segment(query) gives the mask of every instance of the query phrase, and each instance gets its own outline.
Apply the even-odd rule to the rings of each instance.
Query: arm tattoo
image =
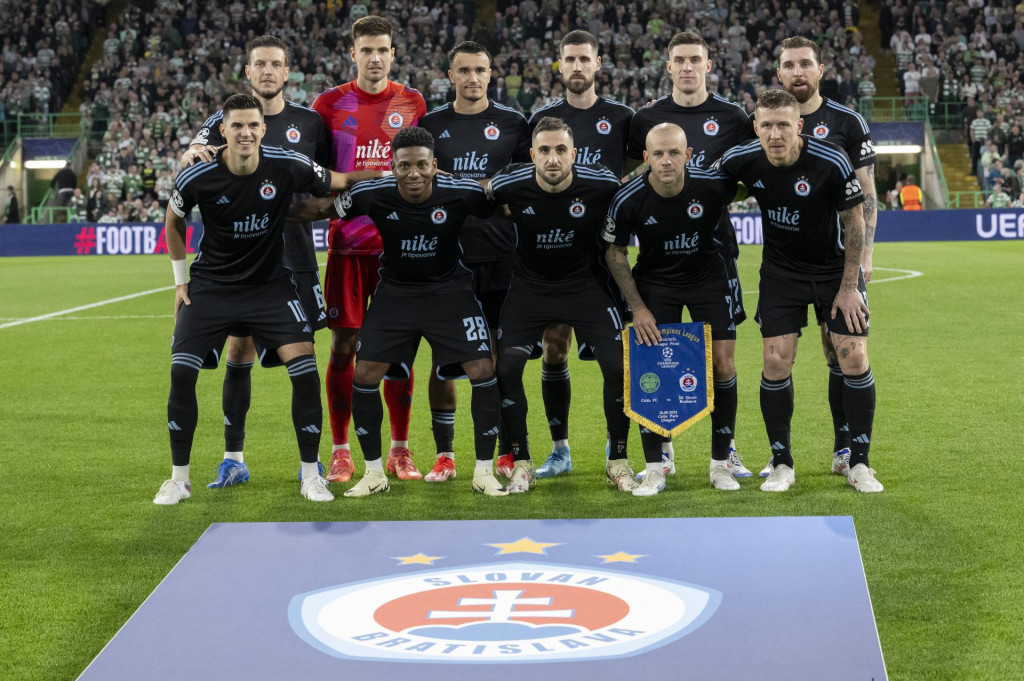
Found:
[[[852,286],[856,288],[865,239],[865,225],[861,206],[857,205],[850,209],[840,212],[840,217],[845,229],[845,263],[843,285],[847,287]]]
[[[609,244],[606,251],[606,261],[609,271],[631,308],[635,311],[646,307],[638,292],[632,276],[628,258],[627,248]]]
[[[873,164],[866,167],[870,192],[865,191],[865,201],[863,205],[863,210],[865,226],[865,238],[864,243],[865,247],[870,248],[873,246],[877,224],[877,192],[875,188],[875,165]]]

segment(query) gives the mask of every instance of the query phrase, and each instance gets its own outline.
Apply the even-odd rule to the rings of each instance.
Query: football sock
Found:
[[[244,463],[244,453],[241,451],[226,451],[224,455],[224,460],[232,460],[239,463]]]
[[[409,380],[401,381],[385,380],[383,388],[384,399],[387,404],[392,440],[399,441],[408,441],[414,380],[411,369]]]
[[[302,463],[317,463],[323,419],[320,382],[315,355],[301,355],[285,363],[292,385],[292,418]]]
[[[310,479],[319,476],[319,469],[318,462],[307,462],[303,461],[300,465],[301,475],[302,480]]]
[[[352,412],[354,423],[364,459],[369,467],[369,461],[379,461],[381,457],[381,427],[383,419],[383,406],[378,385],[360,384],[353,383]]]
[[[662,453],[668,456],[670,460],[674,460],[674,449],[673,444],[671,438],[663,438],[662,443]]]
[[[828,396],[834,431],[834,452],[849,447],[851,438],[844,405],[844,392],[845,378],[839,365],[828,365],[829,375]]]
[[[497,455],[502,456],[510,452],[512,448],[508,436],[507,430],[505,427],[504,419],[499,416],[499,430]]]
[[[348,431],[352,408],[352,387],[354,371],[354,354],[340,354],[332,351],[328,364],[325,377],[329,416],[333,445],[348,444]]]
[[[791,376],[777,381],[769,380],[762,375],[760,390],[760,404],[763,418],[772,453],[772,466],[785,465],[793,468],[793,461],[790,445],[790,429],[794,403],[794,390]]]
[[[170,390],[168,399],[167,412],[172,462],[173,466],[188,466],[190,459],[190,454],[198,417],[198,407],[196,393],[196,385],[202,360],[199,356],[175,352],[172,356]]]
[[[493,375],[485,379],[469,381],[472,387],[471,408],[473,422],[476,457],[478,461],[493,462],[495,445],[498,432],[498,426],[501,410],[501,400],[498,388],[498,380]]]
[[[542,361],[541,384],[543,402],[552,440],[566,440],[568,436],[568,423],[571,395],[571,384],[568,363],[550,364]]]
[[[437,410],[431,409],[431,424],[437,453],[449,452],[453,451],[454,428],[455,418],[455,410],[439,409]]]
[[[490,470],[493,464],[491,460],[485,459],[477,459],[475,465],[475,470],[479,470],[481,469],[486,470]]]
[[[552,447],[553,450],[569,448],[569,444],[567,439],[562,439],[560,440],[553,440]]]
[[[661,464],[663,451],[662,449],[663,437],[643,426],[640,426],[640,435],[645,461],[649,464],[656,463]]]
[[[845,377],[844,394],[844,400],[845,412],[850,425],[850,446],[851,450],[850,467],[863,463],[867,466],[876,400],[876,392],[872,373],[870,369],[859,375]]]
[[[621,443],[624,449],[628,436],[630,419],[623,412],[623,358],[621,346],[611,343],[603,343],[593,347],[595,357],[601,369],[603,381],[603,404],[609,441],[612,445],[609,458],[616,458],[616,444]]]
[[[246,417],[250,406],[251,394],[251,373],[253,362],[236,363],[231,361],[227,361],[222,393],[222,408],[224,415],[225,452],[242,452],[244,447]]]
[[[181,481],[186,483],[190,483],[189,470],[190,466],[187,464],[183,465],[172,465],[172,475],[171,479],[177,481]]]
[[[506,348],[499,359],[497,366],[497,376],[499,381],[501,417],[505,427],[510,447],[513,451],[516,460],[529,458],[526,423],[528,407],[523,382],[523,374],[531,348]]]
[[[728,459],[730,444],[734,435],[737,407],[737,379],[735,375],[730,379],[722,381],[714,380],[714,408],[711,415],[712,427],[712,433],[711,452],[713,460],[724,461]]]
[[[332,445],[332,453],[337,451],[342,450],[350,451],[350,445],[347,443],[343,444],[336,444]]]
[[[627,442],[623,440],[612,442],[609,452],[608,460],[623,460],[627,458]]]

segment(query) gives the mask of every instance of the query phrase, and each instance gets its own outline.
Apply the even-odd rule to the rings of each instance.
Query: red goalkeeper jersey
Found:
[[[403,128],[417,125],[420,117],[427,113],[423,96],[416,90],[388,80],[387,87],[379,94],[371,94],[359,89],[353,81],[328,90],[317,97],[312,106],[324,120],[332,147],[330,159],[337,172],[349,172],[363,170],[388,170],[390,166],[392,138]],[[382,242],[374,224],[368,217],[360,217],[350,220],[331,220],[329,236],[329,254],[378,255],[382,250]]]

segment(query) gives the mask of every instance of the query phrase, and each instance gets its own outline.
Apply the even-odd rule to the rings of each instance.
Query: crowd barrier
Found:
[[[73,223],[69,224],[18,225],[0,225],[0,256],[105,255],[167,254],[167,248],[163,225],[150,223],[92,224]],[[1024,209],[980,209],[976,210],[886,211],[880,212],[876,242],[957,241],[991,241],[1024,240]],[[762,244],[762,221],[759,213],[731,215],[738,242],[743,245]],[[189,253],[198,251],[203,231],[202,223],[190,223],[186,234]],[[314,246],[320,251],[327,250],[327,222],[318,222],[313,227]]]

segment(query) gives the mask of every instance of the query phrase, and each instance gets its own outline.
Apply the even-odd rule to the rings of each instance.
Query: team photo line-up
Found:
[[[613,488],[638,496],[656,495],[676,471],[671,439],[639,427],[646,468],[635,475],[628,462],[622,336],[630,319],[639,344],[660,343],[659,324],[681,322],[683,310],[710,327],[714,392],[709,477],[715,490],[738,491],[737,477],[752,477],[735,450],[737,379],[734,358],[737,326],[746,319],[736,262],[738,248],[727,208],[738,194],[755,198],[762,213],[764,244],[755,317],[764,341],[759,400],[772,457],[760,472],[762,491],[784,492],[796,481],[789,432],[795,403],[791,372],[809,304],[821,333],[834,435],[831,470],[860,492],[883,491],[868,460],[876,392],[867,354],[868,298],[877,210],[873,144],[864,117],[818,93],[824,68],[817,43],[802,37],[786,38],[777,50],[780,88],[760,94],[753,115],[707,90],[705,78],[713,66],[707,43],[693,31],[676,33],[666,51],[672,90],[637,110],[597,94],[594,83],[602,62],[596,37],[578,29],[561,38],[557,65],[566,94],[529,117],[488,97],[492,55],[472,40],[457,44],[448,55],[455,100],[428,112],[420,92],[388,79],[394,57],[391,21],[368,15],[352,24],[350,53],[358,77],[318,95],[311,109],[283,99],[290,57],[287,43],[266,34],[247,43],[245,73],[252,92],[232,95],[208,118],[185,153],[165,215],[175,289],[168,423],[173,471],[153,501],[168,506],[191,497],[190,455],[198,418],[196,386],[200,369],[226,364],[223,391],[225,453],[208,488],[223,488],[250,480],[243,452],[253,364],[285,366],[292,385],[291,413],[300,455],[300,492],[314,502],[334,499],[328,483],[348,483],[355,472],[349,441],[350,420],[363,452],[365,474],[343,494],[354,498],[388,490],[388,472],[403,480],[449,481],[457,476],[453,450],[457,378],[469,378],[475,455],[471,489],[491,497],[523,492],[572,469],[568,432],[570,385],[568,351],[575,331],[580,357],[598,364],[607,432],[606,475]],[[414,360],[422,338],[433,352],[427,391],[437,458],[425,477],[416,467],[408,444]],[[552,440],[551,454],[535,469],[529,446],[524,370],[530,358],[541,358],[541,393]],[[333,454],[327,469],[318,461],[323,412],[313,333],[328,326],[332,345],[325,378]],[[327,274],[321,287],[310,222],[329,218]],[[205,226],[198,256],[186,267],[186,220],[196,208]],[[386,405],[392,435],[386,459],[381,433]],[[639,243],[637,262],[630,266],[627,245]]]

